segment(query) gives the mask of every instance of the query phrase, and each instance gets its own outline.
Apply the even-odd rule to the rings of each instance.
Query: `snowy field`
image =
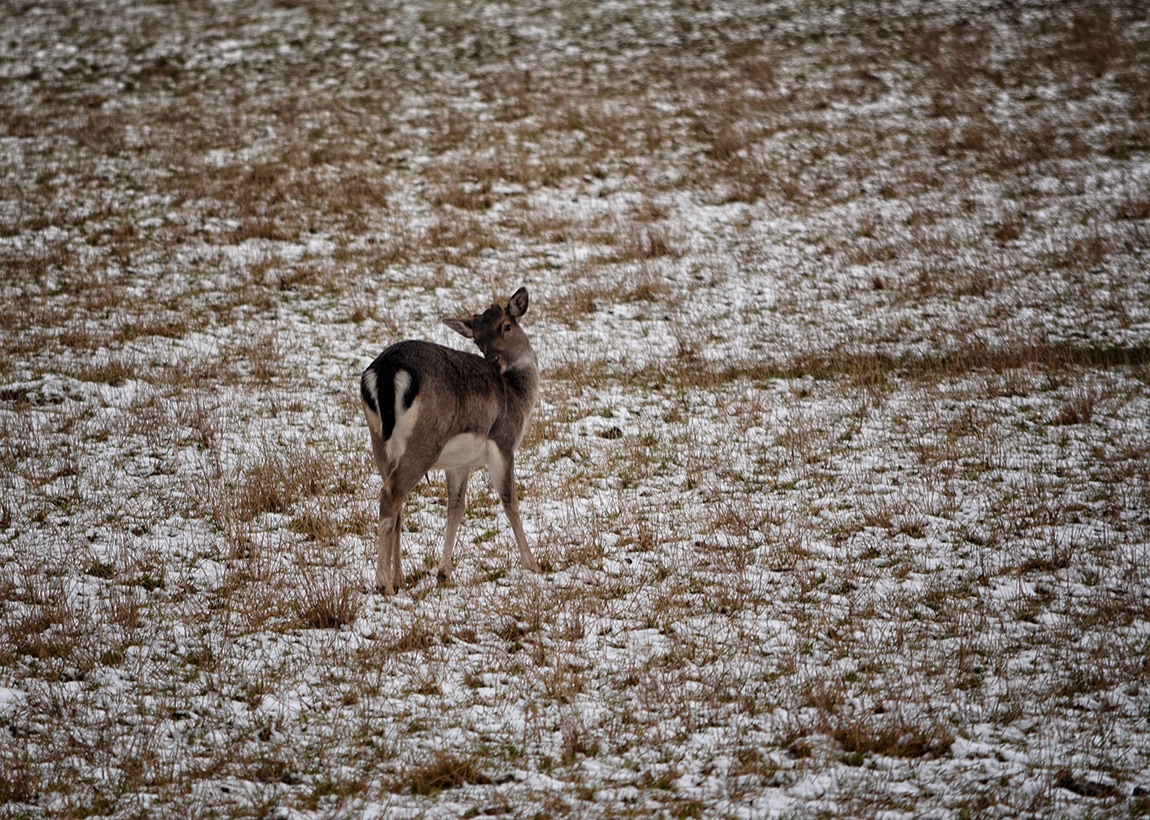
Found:
[[[1135,817],[1150,815],[1150,15],[1144,2],[590,2],[0,0],[0,818]],[[451,585],[435,582],[446,508],[441,474],[420,485],[406,505],[405,588],[392,598],[372,589],[378,483],[356,388],[359,373],[387,343],[412,336],[464,347],[441,322],[527,284],[532,300],[524,322],[544,371],[541,403],[517,459],[525,527],[544,571],[526,573],[487,478],[474,478]]]

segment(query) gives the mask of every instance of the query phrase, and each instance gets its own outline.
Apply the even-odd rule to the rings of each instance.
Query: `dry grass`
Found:
[[[334,576],[317,578],[313,573],[307,572],[296,605],[299,622],[304,628],[321,629],[337,629],[354,625],[361,609],[362,597],[358,588],[349,582],[342,573]]]
[[[524,4],[490,15],[423,1],[390,14],[296,1],[244,5],[10,5],[0,17],[6,67],[0,98],[0,686],[0,816],[665,816],[1142,816],[1146,809],[1150,505],[1148,313],[1150,22],[1137,4],[1078,3],[981,10],[977,15],[861,2],[843,7]],[[434,581],[446,505],[438,482],[416,488],[405,512],[405,592],[389,600],[370,592],[376,481],[353,382],[381,347],[405,335],[448,340],[437,319],[490,298],[492,280],[502,292],[526,281],[533,296],[527,324],[545,369],[542,401],[517,460],[525,522],[545,572],[522,573],[496,497],[476,474],[449,587]]]
[[[412,767],[393,787],[394,791],[407,791],[415,795],[434,797],[445,790],[459,788],[468,784],[480,785],[490,783],[489,778],[482,773],[478,760],[469,758],[463,759],[442,751],[434,759],[423,765]]]

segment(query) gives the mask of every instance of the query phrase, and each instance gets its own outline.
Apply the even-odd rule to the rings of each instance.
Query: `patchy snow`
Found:
[[[395,7],[358,3],[70,3],[12,7],[0,19],[0,334],[0,814],[15,816],[535,817],[1140,816],[1150,811],[1150,274],[1150,116],[1146,110],[1150,22],[1136,5],[956,3],[546,3],[454,5],[418,1]],[[440,321],[524,283],[532,293],[525,323],[543,367],[543,395],[517,460],[525,528],[544,572],[524,572],[487,479],[473,480],[451,585],[435,583],[446,506],[440,476],[419,486],[405,507],[404,589],[390,599],[372,590],[377,487],[355,379],[384,345],[409,335],[459,345]]]

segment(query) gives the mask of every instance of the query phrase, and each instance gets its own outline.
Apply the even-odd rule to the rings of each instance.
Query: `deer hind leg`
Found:
[[[429,461],[415,458],[410,454],[401,460],[391,470],[380,493],[379,549],[376,570],[377,586],[391,595],[403,585],[400,544],[403,518],[403,503],[430,467]]]
[[[466,491],[470,468],[452,470],[446,470],[447,498],[447,519],[443,551],[437,572],[440,583],[447,583],[453,568],[452,554],[458,528],[466,508]]]
[[[404,584],[404,578],[401,561],[400,540],[400,535],[402,531],[403,514],[402,505],[396,512],[395,525],[391,534],[390,554],[392,565],[392,575],[397,589],[401,589]]]
[[[380,491],[378,531],[377,537],[376,588],[392,595],[402,582],[402,577],[394,572],[393,552],[397,552],[401,521],[400,514],[403,498],[394,499],[392,476],[396,467],[387,456],[387,443],[381,436],[379,416],[364,402],[364,412],[368,422],[374,460],[378,471],[384,483]]]
[[[496,450],[489,458],[487,466],[494,486],[500,497],[505,514],[511,525],[523,566],[532,571],[539,572],[540,567],[528,544],[520,516],[514,471],[513,456],[504,456]]]
[[[380,386],[374,368],[369,368],[363,379],[363,407],[370,431],[374,461],[384,484],[381,489],[376,569],[376,586],[390,595],[403,585],[400,543],[403,516],[402,509],[404,501],[432,463],[421,461],[419,455],[407,454],[407,448],[420,417],[418,397],[411,395],[412,374],[402,368],[395,369],[390,380]],[[381,402],[389,411],[394,403],[394,412],[386,426],[378,411]],[[377,394],[376,390],[381,387],[383,391]]]
[[[395,498],[389,480],[380,491],[380,504],[376,569],[376,587],[390,596],[402,585],[403,578],[399,558],[399,543],[402,520],[402,509],[403,497]]]

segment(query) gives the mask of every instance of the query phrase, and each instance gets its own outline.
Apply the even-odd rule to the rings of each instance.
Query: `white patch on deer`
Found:
[[[411,376],[407,371],[400,369],[395,373],[394,382],[395,424],[391,435],[386,444],[386,453],[389,460],[392,464],[398,463],[406,450],[408,440],[417,423],[421,403],[418,395],[413,401],[410,407],[404,408],[404,397],[411,383]]]
[[[369,368],[364,374],[363,379],[363,383],[365,390],[371,397],[374,404],[378,407],[378,403],[377,374],[375,370]],[[377,435],[382,435],[382,421],[375,408],[370,407],[365,400],[364,405],[368,422],[373,431]]]
[[[488,463],[491,450],[497,450],[493,442],[483,436],[473,433],[461,433],[449,439],[445,445],[432,469],[452,470],[478,467]]]
[[[493,442],[489,442],[489,445],[484,462],[491,477],[494,486],[499,490],[500,479],[506,468],[506,463],[501,452]]]

